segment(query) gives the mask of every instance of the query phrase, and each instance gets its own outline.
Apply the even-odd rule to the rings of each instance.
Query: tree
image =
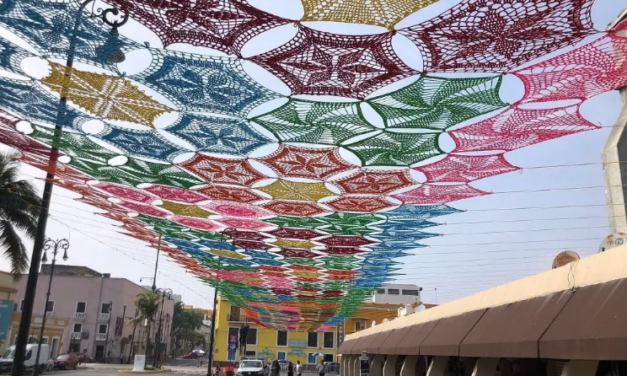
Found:
[[[199,312],[191,310],[185,310],[183,302],[177,302],[174,307],[172,327],[172,332],[175,342],[175,347],[179,350],[181,340],[187,342],[191,342],[193,346],[197,344],[198,337],[194,337],[192,334],[202,326],[203,322],[203,314]]]
[[[15,152],[11,152],[0,155],[0,248],[4,250],[4,254],[11,263],[11,272],[16,280],[28,270],[29,258],[26,249],[18,232],[21,231],[31,239],[35,238],[41,201],[36,189],[32,183],[19,178],[19,155]]]
[[[140,323],[147,322],[146,331],[146,339],[145,354],[148,350],[148,348],[151,330],[153,324],[159,311],[161,298],[160,295],[152,291],[148,291],[138,295],[134,303],[138,312],[137,317],[132,320]]]

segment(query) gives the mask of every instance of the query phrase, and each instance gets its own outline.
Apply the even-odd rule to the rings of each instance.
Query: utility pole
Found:
[[[152,290],[154,293],[156,290],[156,279],[158,267],[160,250],[161,240],[162,235],[159,235],[158,241],[157,254],[155,266],[153,281]]]
[[[105,363],[107,363],[107,350],[109,338],[109,334],[111,329],[110,326],[112,315],[112,300],[111,302],[110,300],[108,309],[109,313],[109,318],[107,324],[107,330],[105,344],[103,352],[103,356],[105,360],[104,364]]]
[[[56,242],[49,238],[48,238],[44,244],[43,251],[44,249],[44,254],[42,258],[42,263],[47,263],[47,251],[52,248],[54,248],[52,252],[53,256],[49,280],[48,289],[46,295],[46,300],[44,306],[43,321],[41,326],[35,363],[35,367],[33,371],[34,376],[40,374],[39,363],[40,356],[47,315],[47,306],[51,293],[51,289],[57,254],[59,253],[59,249],[63,249],[64,253],[62,258],[66,262],[68,258],[67,251],[69,247],[69,243],[67,239],[62,239]]]
[[[153,366],[157,368],[158,362],[158,358],[161,352],[159,348],[161,340],[161,333],[163,321],[163,308],[166,295],[168,296],[168,299],[170,299],[173,292],[171,289],[165,288],[167,289],[160,289],[155,292],[162,294],[161,308],[158,328],[155,336],[156,338],[156,343],[153,362]]]
[[[31,321],[43,248],[45,241],[45,236],[59,152],[56,146],[61,138],[63,130],[63,122],[66,116],[68,95],[68,87],[64,84],[60,93],[60,99],[49,157],[46,177],[33,248],[26,288],[24,295],[24,303],[16,343],[15,354],[11,376],[22,376],[24,372],[24,365],[29,329]],[[96,0],[84,0],[77,11],[69,42],[68,53],[66,64],[65,76],[70,80],[74,60],[77,42],[77,35],[82,22],[82,14],[88,4]],[[110,14],[117,15],[121,12],[116,8],[110,8],[92,16],[100,18],[106,24],[113,27],[111,32],[117,32],[117,28],[123,26],[128,20],[128,14],[124,14],[122,19],[118,21],[111,21],[106,17]]]
[[[207,376],[212,376],[211,371],[212,373],[212,367],[214,348],[214,340],[216,324],[216,316],[217,302],[219,290],[219,281],[216,277],[216,285],[214,289],[215,290],[214,295],[213,307],[211,323],[211,331],[209,345],[208,365]],[[221,266],[221,261],[219,256],[218,259],[218,268],[222,267]]]

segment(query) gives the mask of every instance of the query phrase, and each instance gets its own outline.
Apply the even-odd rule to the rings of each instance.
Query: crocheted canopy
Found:
[[[253,6],[245,0],[104,0],[156,34],[167,49],[147,44],[88,16],[95,10],[79,10],[80,1],[5,0],[0,3],[0,26],[22,39],[23,44],[0,38],[0,142],[21,151],[21,161],[55,174],[54,184],[79,194],[78,201],[96,207],[98,214],[115,222],[121,234],[139,239],[163,252],[231,302],[243,308],[249,321],[283,330],[323,330],[344,321],[375,288],[400,276],[398,260],[427,245],[438,223],[434,218],[460,212],[449,203],[488,194],[472,185],[474,181],[517,170],[504,153],[530,145],[598,127],[580,115],[581,101],[627,84],[627,38],[615,32],[626,28],[624,23],[583,45],[575,45],[593,33],[590,15],[593,0],[463,0],[430,20],[400,28],[396,24],[435,0],[302,1],[304,13],[300,20],[289,20]],[[266,32],[290,24],[296,28],[293,39],[251,57],[242,57],[247,44],[263,44]],[[380,26],[380,33],[358,35],[323,31],[326,21]],[[523,98],[510,105],[502,98],[504,73],[523,83]],[[147,68],[129,76],[116,66],[138,51],[151,58]],[[289,88],[289,95],[275,93],[257,73],[261,67]],[[35,75],[24,62],[34,57],[48,61],[49,71]],[[52,146],[64,157],[54,167],[49,164]],[[418,50],[398,51],[403,38],[408,38]],[[77,63],[73,68],[62,65],[70,53]]]

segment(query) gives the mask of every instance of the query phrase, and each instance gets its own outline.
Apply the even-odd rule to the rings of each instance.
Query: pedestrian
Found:
[[[325,376],[326,370],[326,368],[323,361],[322,359],[316,368],[316,372],[317,371],[319,376]]]
[[[296,372],[297,376],[302,376],[302,366],[300,361],[297,361],[296,368]]]
[[[279,376],[280,372],[280,365],[277,359],[274,359],[271,366],[271,372],[272,376]]]
[[[294,366],[292,362],[290,361],[289,360],[287,367],[287,375],[290,376],[294,376]]]
[[[122,350],[120,353],[120,364],[123,364],[124,362],[124,353]]]

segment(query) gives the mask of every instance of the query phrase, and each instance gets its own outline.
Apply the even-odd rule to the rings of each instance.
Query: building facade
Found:
[[[247,338],[247,346],[245,356],[269,359],[289,360],[295,363],[299,361],[303,364],[315,364],[322,360],[329,362],[337,362],[338,333],[335,327],[324,332],[287,332],[262,327],[248,321],[250,327]],[[215,351],[214,360],[218,362],[239,361],[240,357],[239,351],[229,351],[230,343],[239,343],[239,331],[242,326],[246,325],[247,319],[238,306],[231,305],[226,299],[219,297],[216,314]]]
[[[337,349],[345,336],[385,322],[398,317],[398,310],[403,305],[366,302],[362,304],[352,317],[347,319],[343,323],[324,332],[289,332],[260,327],[254,323],[247,321],[245,316],[239,307],[232,305],[225,299],[220,296],[216,313],[215,354],[214,359],[219,362],[236,361],[240,359],[240,351],[229,351],[229,343],[239,343],[239,329],[247,323],[250,327],[247,339],[247,344],[245,356],[284,360],[295,362],[299,361],[303,364],[315,364],[322,360],[326,362],[338,362]]]
[[[389,304],[404,305],[417,303],[421,303],[421,293],[422,289],[416,285],[412,284],[385,284],[374,290],[371,300],[374,303]]]
[[[86,353],[98,359],[106,357],[112,360],[119,360],[121,353],[126,359],[133,353],[144,353],[143,345],[147,334],[144,325],[128,325],[128,321],[135,316],[135,301],[138,295],[148,290],[128,280],[120,278],[111,278],[109,274],[104,274],[88,268],[79,266],[56,265],[49,303],[44,308],[50,273],[50,265],[44,265],[38,280],[31,329],[31,334],[36,340],[40,334],[36,327],[41,324],[41,318],[45,308],[47,312],[47,322],[59,328],[67,323],[61,333],[53,336],[50,343],[52,348],[56,337],[59,337],[58,352],[77,352]],[[18,286],[12,332],[9,337],[13,345],[19,322],[27,279],[22,277]],[[169,343],[169,328],[173,311],[173,302],[165,298],[162,320],[162,343]],[[159,325],[158,316],[149,336],[154,339]]]

